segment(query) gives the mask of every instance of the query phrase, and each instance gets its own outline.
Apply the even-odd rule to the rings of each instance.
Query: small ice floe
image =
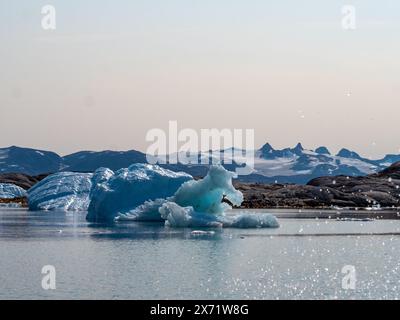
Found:
[[[194,237],[211,236],[215,235],[215,231],[210,231],[198,230],[194,230],[189,234]]]
[[[366,222],[371,221],[375,221],[375,219],[371,218],[338,218],[335,220],[340,221],[354,221],[352,222],[357,221]]]
[[[9,208],[7,209],[11,208],[9,209],[14,208],[20,208],[22,207],[21,203],[0,203],[0,208]]]
[[[339,211],[346,209],[345,208],[337,206],[333,206],[332,204],[331,209]]]
[[[279,223],[275,216],[267,213],[252,213],[244,212],[239,214],[231,216],[225,216],[221,219],[223,222],[223,227],[247,229],[248,228],[279,228]]]
[[[381,208],[380,204],[375,204],[370,207],[366,207],[365,210],[369,211],[382,210],[382,206]]]

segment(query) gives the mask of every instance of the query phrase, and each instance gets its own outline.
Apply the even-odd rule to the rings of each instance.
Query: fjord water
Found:
[[[112,225],[91,224],[85,221],[85,213],[41,212],[29,212],[23,209],[0,209],[0,299],[242,299],[379,299],[400,298],[400,220],[348,221],[285,218],[284,214],[279,217],[280,229],[230,229],[216,230],[212,233],[192,233],[193,229],[177,229],[165,228],[162,224],[129,222]],[[41,284],[44,275],[40,272],[44,265],[53,265],[56,270],[56,290],[43,290]],[[356,271],[355,289],[343,289],[343,266],[354,266]]]

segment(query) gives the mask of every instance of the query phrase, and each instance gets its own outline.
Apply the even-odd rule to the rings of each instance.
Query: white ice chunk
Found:
[[[201,213],[194,211],[193,207],[182,207],[177,204],[173,202],[167,202],[159,209],[162,218],[166,220],[165,225],[171,227],[208,227],[219,228],[224,225],[218,220],[218,216],[213,214],[209,214]]]
[[[89,192],[91,188],[91,182],[92,174],[88,173],[60,172],[47,177],[28,190],[28,201],[30,210],[51,210],[74,211],[83,211],[87,210],[89,203]]]
[[[160,209],[161,216],[166,220],[165,225],[169,227],[180,228],[203,228],[252,228],[276,228],[280,226],[275,216],[265,213],[261,214],[251,213],[242,213],[235,215],[213,214],[198,212],[194,211],[193,207],[182,207],[172,202],[165,202]]]
[[[159,210],[162,218],[166,220],[166,226],[173,227],[220,227],[243,228],[249,228],[280,227],[275,217],[269,214],[254,214],[244,213],[236,215],[225,215],[225,211],[232,207],[227,203],[223,202],[223,198],[233,205],[239,206],[243,200],[243,195],[240,191],[235,189],[232,184],[232,179],[235,175],[219,165],[211,167],[207,175],[204,179],[196,181],[190,181],[183,184],[169,201],[163,204]]]
[[[26,197],[26,191],[22,188],[13,184],[7,183],[0,183],[0,199],[12,199],[17,198]]]
[[[173,201],[183,207],[191,206],[197,212],[213,214],[220,214],[232,207],[228,203],[222,202],[223,198],[227,199],[231,204],[239,206],[243,200],[243,195],[240,191],[235,189],[232,184],[232,178],[236,177],[235,173],[228,171],[221,165],[215,165],[210,167],[208,174],[203,179],[195,181],[189,181],[183,184],[174,195]]]
[[[198,230],[194,230],[189,234],[194,237],[211,236],[215,235],[215,231],[210,231]]]
[[[230,216],[225,216],[222,218],[224,227],[237,228],[278,228],[279,224],[275,216],[271,214],[265,213],[248,213],[244,212],[236,215]]]

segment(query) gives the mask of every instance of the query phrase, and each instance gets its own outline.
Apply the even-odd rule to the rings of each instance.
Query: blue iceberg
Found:
[[[89,204],[89,194],[92,184],[91,179],[94,174],[87,173],[61,172],[48,176],[28,190],[28,201],[30,210],[50,210],[73,211],[87,211]]]
[[[111,170],[102,168],[97,170],[92,177],[93,186],[90,192],[90,204],[88,209],[87,220],[93,222],[101,222],[114,221],[118,219],[140,220],[153,221],[160,221],[161,217],[158,209],[165,201],[165,199],[173,195],[183,183],[193,179],[192,176],[182,172],[176,172],[159,167],[161,166],[146,164],[133,164],[128,168],[120,169],[114,173]]]
[[[159,210],[162,218],[166,220],[166,226],[173,227],[219,227],[242,228],[264,228],[279,227],[278,222],[274,216],[269,214],[254,214],[248,213],[230,214],[226,214],[233,206],[240,206],[243,200],[243,194],[232,185],[232,180],[235,176],[234,172],[230,172],[220,165],[216,165],[211,167],[206,177],[201,180],[186,182],[179,188],[175,195],[162,205]]]
[[[168,192],[170,196],[166,197],[159,194],[158,183],[159,176],[151,175],[156,181],[148,182],[153,186],[151,198],[145,193],[147,189],[133,190],[129,195],[122,195],[123,189],[110,201],[110,206],[114,206],[122,200],[129,201],[128,210],[114,210],[111,217],[115,220],[165,221],[165,225],[169,227],[204,227],[219,228],[223,227],[240,228],[262,228],[279,227],[278,222],[274,216],[269,214],[253,214],[249,213],[225,214],[234,206],[239,206],[243,200],[243,195],[240,191],[235,189],[232,183],[235,174],[228,171],[221,165],[211,166],[207,176],[200,180],[191,179],[181,184],[174,193]],[[151,170],[165,170],[155,166],[151,166]],[[104,208],[95,210],[99,213],[105,212]],[[104,189],[110,190],[109,185],[107,185]],[[122,186],[121,182],[117,185]]]
[[[0,199],[11,199],[25,197],[27,196],[26,191],[22,188],[13,184],[7,183],[0,183]]]
[[[235,189],[232,184],[232,178],[236,175],[228,171],[219,165],[211,167],[206,177],[200,180],[194,180],[190,177],[187,181],[181,181],[177,184],[165,194],[159,194],[164,189],[160,184],[160,177],[165,177],[168,173],[168,179],[174,178],[177,173],[154,166],[147,165],[146,175],[155,170],[161,172],[163,175],[155,175],[153,172],[149,181],[150,188],[143,188],[143,180],[132,179],[139,174],[135,171],[131,172],[129,179],[135,182],[131,187],[127,188],[123,183],[119,182],[117,184],[120,191],[113,199],[109,201],[109,205],[115,207],[115,203],[128,202],[127,208],[121,208],[121,206],[110,215],[112,219],[121,220],[162,221],[166,220],[168,225],[173,226],[189,226],[178,217],[185,216],[188,218],[192,215],[190,225],[203,226],[217,226],[221,223],[215,220],[216,217],[232,207],[229,204],[221,201],[225,199],[233,205],[240,205],[243,200],[243,196],[241,192]],[[99,184],[100,192],[94,192],[94,194],[105,196],[101,189],[108,190],[116,188]],[[95,211],[101,214],[107,212],[106,208],[97,208]],[[123,175],[123,181],[127,179],[127,175]],[[102,215],[102,221],[107,220]],[[89,213],[91,212],[92,204],[89,209]],[[174,223],[179,220],[183,223]],[[92,203],[96,199],[92,197]]]
[[[195,181],[188,181],[180,187],[174,195],[172,201],[183,207],[191,206],[197,212],[212,214],[221,214],[232,206],[222,200],[225,199],[229,201],[233,205],[240,206],[243,200],[243,195],[240,191],[236,190],[232,184],[232,179],[237,176],[235,173],[228,171],[221,165],[215,165],[210,167],[208,174],[203,179]]]
[[[269,214],[234,213],[233,206],[240,206],[243,200],[243,195],[240,191],[235,189],[232,183],[235,173],[228,171],[221,165],[211,166],[208,173],[203,179],[195,180],[189,174],[181,172],[175,172],[156,165],[144,164],[135,164],[127,168],[121,169],[115,172],[106,168],[99,168],[93,174],[83,173],[63,172],[51,175],[37,184],[28,191],[29,210],[87,211],[86,219],[91,222],[111,222],[127,220],[142,221],[157,221],[164,222],[167,227],[194,227],[221,228],[225,227],[238,228],[253,228],[278,227],[279,225],[275,217]]]

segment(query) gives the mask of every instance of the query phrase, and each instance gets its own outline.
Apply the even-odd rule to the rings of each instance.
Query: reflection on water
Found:
[[[37,298],[138,299],[142,298],[155,299],[175,298],[204,299],[284,299],[337,298],[341,299],[364,298],[400,298],[399,287],[400,220],[343,221],[320,219],[289,219],[286,212],[278,212],[281,227],[277,229],[231,229],[201,230],[165,228],[162,223],[119,223],[114,225],[90,224],[85,221],[85,213],[66,214],[61,212],[28,212],[22,209],[1,209],[0,210],[0,277],[0,298]],[[54,265],[57,271],[57,290],[47,292],[41,288],[41,268],[47,264]],[[357,271],[357,283],[355,291],[342,289],[342,268],[347,265],[353,265]]]

